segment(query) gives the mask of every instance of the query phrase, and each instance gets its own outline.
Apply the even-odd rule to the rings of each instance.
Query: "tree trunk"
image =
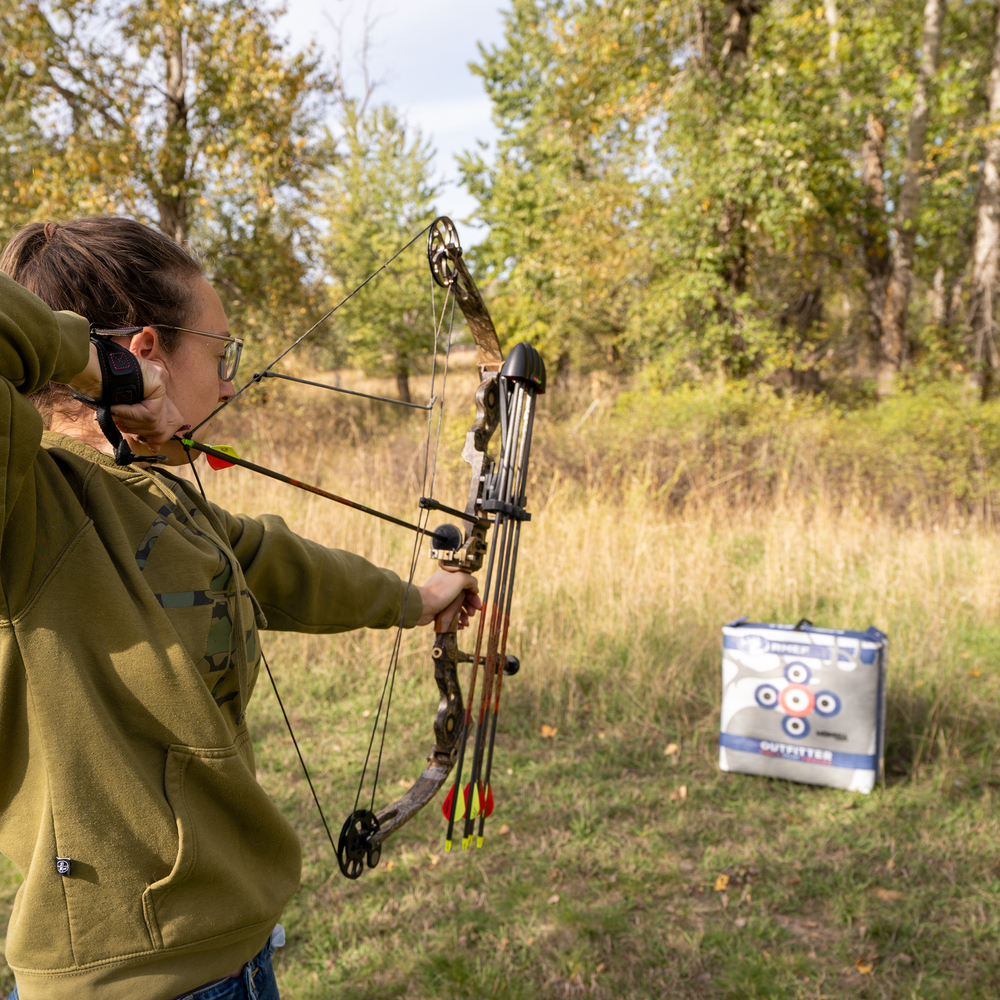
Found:
[[[838,25],[839,21],[839,13],[836,0],[824,0],[823,8],[829,30],[828,59],[831,70],[836,73],[839,69],[838,49],[840,37]]]
[[[969,321],[973,339],[973,357],[976,379],[984,400],[988,397],[1000,360],[994,335],[994,302],[1000,246],[1000,6],[998,6],[992,67],[988,88],[989,123],[993,130],[986,143],[983,177],[978,200],[970,296]]]
[[[716,41],[718,48],[718,58],[716,62],[713,34],[719,32],[720,26],[718,20],[713,24],[709,4],[702,2],[696,4],[695,13],[698,55],[712,77],[720,79],[720,69],[727,63],[733,63],[746,57],[749,45],[752,18],[761,10],[761,0],[730,0],[726,9],[725,22],[721,26],[721,45]]]
[[[751,20],[761,9],[759,0],[730,0],[727,9],[727,18],[723,33],[723,43],[720,53],[722,62],[745,58],[749,48]]]
[[[947,313],[945,283],[945,268],[939,265],[935,270],[930,297],[932,323],[939,328],[944,326]]]
[[[187,177],[188,148],[190,141],[188,126],[189,105],[186,100],[186,58],[183,28],[175,24],[166,24],[164,28],[164,52],[167,75],[164,91],[166,99],[166,129],[162,153],[157,204],[159,212],[159,229],[180,243],[186,241],[188,232]]]
[[[409,376],[407,371],[404,369],[396,372],[397,393],[400,401],[407,403],[412,402],[411,398],[409,384]]]
[[[892,265],[886,290],[877,368],[878,392],[879,397],[892,394],[894,377],[906,361],[905,323],[912,283],[913,256],[916,234],[916,216],[919,200],[922,164],[929,114],[928,90],[937,70],[945,0],[926,0],[920,61],[910,119],[902,186],[897,210]]]
[[[861,178],[866,194],[866,213],[863,221],[861,237],[865,257],[866,281],[865,285],[868,299],[869,334],[877,371],[882,331],[882,323],[887,285],[891,267],[891,258],[885,220],[884,153],[885,130],[882,124],[869,113],[865,137],[861,151]]]

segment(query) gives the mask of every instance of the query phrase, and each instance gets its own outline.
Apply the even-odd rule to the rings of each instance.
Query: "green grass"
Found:
[[[601,730],[584,715],[568,735],[545,741],[526,722],[501,737],[497,806],[483,849],[444,855],[441,812],[432,806],[385,848],[380,866],[352,884],[340,878],[302,781],[288,783],[293,761],[277,725],[261,741],[261,758],[273,762],[264,781],[305,836],[307,858],[302,889],[283,919],[290,938],[277,963],[283,995],[296,998],[483,997],[723,997],[738,1000],[809,997],[993,997],[1000,990],[998,820],[995,797],[1000,775],[992,760],[973,764],[941,756],[915,778],[893,778],[868,796],[718,772],[712,729],[654,731],[620,726]],[[419,699],[416,686],[407,687],[399,717],[405,731],[389,754],[387,790],[406,769],[402,743],[415,761],[429,731],[430,713],[411,704]],[[321,741],[312,741],[312,757],[321,770],[327,808],[337,823],[349,809],[357,759],[330,766]],[[361,733],[350,707],[333,731]],[[680,754],[664,757],[667,741],[680,742]],[[715,891],[720,874],[730,876],[726,890]],[[686,800],[668,797],[684,784]],[[901,749],[890,731],[890,755]]]

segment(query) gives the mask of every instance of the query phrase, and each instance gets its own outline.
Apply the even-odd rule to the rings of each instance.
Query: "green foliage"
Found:
[[[304,305],[310,224],[303,201],[305,183],[318,166],[317,117],[327,85],[314,52],[288,53],[274,33],[280,11],[255,0],[200,0],[182,5],[146,0],[61,0],[21,4],[6,0],[0,6],[0,37],[6,155],[1,168],[0,230],[7,232],[24,221],[118,212],[152,222],[177,239],[189,239],[205,258],[242,334],[272,330]]]
[[[669,386],[714,376],[717,371],[807,389],[846,371],[864,371],[867,349],[866,242],[890,253],[891,207],[897,199],[922,26],[921,6],[890,3],[769,4],[750,15],[745,56],[728,35],[734,5],[720,2],[673,4],[588,0],[513,0],[503,45],[484,51],[476,70],[484,80],[502,136],[495,157],[470,153],[461,166],[491,231],[476,259],[497,282],[498,308],[508,338],[530,337],[548,355],[591,368],[650,369]],[[970,250],[983,140],[984,87],[991,67],[994,7],[977,0],[948,10],[939,75],[934,90],[920,213],[911,335],[918,381],[965,362],[959,310],[932,302],[935,271],[949,296],[958,296]],[[873,212],[860,176],[860,153],[870,115],[885,123],[886,214]]]
[[[432,149],[419,133],[411,134],[395,110],[385,105],[367,109],[348,99],[343,104],[340,140],[327,139],[330,163],[319,182],[320,214],[326,229],[321,241],[321,257],[332,305],[352,291],[436,217],[433,201],[439,191],[431,178]],[[346,356],[370,375],[395,375],[401,397],[409,400],[408,378],[428,353],[435,332],[430,306],[430,277],[421,245],[401,256],[357,297],[346,304],[324,336],[330,359],[342,361]]]
[[[842,407],[814,395],[781,393],[764,384],[720,380],[709,385],[688,385],[668,393],[624,392],[609,415],[571,435],[542,436],[535,458],[588,488],[627,490],[630,477],[638,477],[659,503],[676,508],[726,497],[729,503],[772,503],[788,495],[802,495],[844,508],[857,506],[912,518],[935,518],[943,510],[957,510],[983,517],[1000,503],[1000,401],[981,402],[968,389],[942,381],[907,391],[878,405]]]

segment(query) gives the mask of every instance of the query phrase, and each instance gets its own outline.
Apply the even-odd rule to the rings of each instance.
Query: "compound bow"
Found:
[[[480,384],[476,393],[476,419],[467,434],[462,456],[471,467],[470,489],[464,511],[445,506],[430,496],[421,497],[419,524],[411,524],[236,457],[229,449],[221,451],[185,437],[185,446],[207,453],[216,463],[240,465],[416,531],[409,582],[412,586],[420,536],[431,536],[431,556],[446,567],[476,573],[488,562],[474,654],[459,651],[455,615],[450,625],[438,617],[432,656],[440,700],[434,721],[434,744],[422,773],[402,797],[375,812],[374,805],[405,610],[404,606],[353,809],[343,825],[335,850],[342,873],[353,880],[378,863],[383,844],[434,797],[457,764],[457,778],[442,807],[448,822],[446,850],[451,850],[455,821],[464,819],[463,847],[469,847],[478,817],[477,846],[481,846],[485,821],[493,809],[491,774],[503,676],[517,673],[519,662],[505,651],[521,524],[531,517],[525,510],[527,473],[537,396],[545,392],[545,368],[536,350],[526,343],[517,344],[505,362],[492,319],[465,263],[457,231],[449,218],[439,217],[428,228],[427,254],[433,280],[462,311],[476,344]],[[272,371],[275,364],[339,308],[339,303],[239,391],[267,377],[306,381]],[[358,808],[380,719],[382,731],[369,808]],[[480,666],[482,683],[467,787],[458,795],[473,721],[472,708]],[[448,523],[431,532],[426,525],[431,510],[451,514],[468,524],[464,532]],[[286,714],[285,719],[331,845],[334,841]],[[471,662],[467,705],[463,701],[457,665]],[[346,301],[400,254],[401,250],[342,301]],[[499,451],[495,459],[490,451],[497,428],[500,432]],[[431,411],[437,399],[433,395],[425,409]],[[309,381],[320,388],[337,388]]]

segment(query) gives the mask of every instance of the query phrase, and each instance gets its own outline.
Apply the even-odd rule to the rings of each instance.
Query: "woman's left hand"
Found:
[[[481,602],[478,596],[478,580],[470,574],[462,571],[453,571],[438,569],[423,586],[417,587],[423,601],[423,613],[416,625],[427,625],[442,613],[442,628],[447,630],[455,615],[459,615],[457,625],[460,629],[466,627],[476,611],[481,608]]]

